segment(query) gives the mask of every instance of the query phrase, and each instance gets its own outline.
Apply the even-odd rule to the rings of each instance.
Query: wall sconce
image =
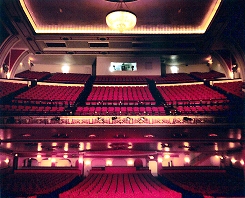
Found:
[[[236,64],[232,65],[232,70],[233,74],[235,72],[237,72],[238,66],[239,65]]]
[[[79,157],[79,160],[78,160],[80,164],[83,163],[83,158],[81,157]]]
[[[170,155],[168,154],[164,154],[164,158],[167,159],[171,158],[170,157]]]
[[[112,166],[112,160],[106,160],[106,166]]]
[[[158,156],[158,163],[162,163],[163,161],[162,156]]]
[[[37,154],[37,158],[41,158],[42,157],[41,154]]]
[[[237,160],[235,158],[231,158],[231,160],[232,164],[236,163]]]
[[[150,160],[153,160],[154,158],[154,156],[148,156]]]
[[[133,166],[134,165],[134,161],[132,159],[128,159],[127,162],[128,167],[129,166]]]
[[[86,166],[90,166],[91,165],[91,161],[89,160],[85,160],[85,164]]]
[[[244,160],[240,160],[240,164],[243,165],[244,165]]]
[[[184,161],[187,165],[188,164],[190,163],[190,159],[187,155],[184,159]]]
[[[8,65],[4,63],[2,67],[3,68],[3,72],[6,73],[8,73],[9,69],[9,66]]]
[[[7,157],[4,161],[7,165],[10,161]]]
[[[7,72],[6,77],[8,79],[10,79],[10,74],[11,76],[10,72]]]

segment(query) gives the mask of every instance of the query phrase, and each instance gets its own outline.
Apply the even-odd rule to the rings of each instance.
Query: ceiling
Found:
[[[64,0],[55,1],[43,0],[21,0],[20,2],[25,13],[33,27],[36,33],[118,33],[109,29],[105,22],[106,15],[111,11],[117,9],[128,9],[136,14],[137,18],[137,24],[135,28],[127,33],[136,34],[153,34],[192,33],[204,33],[209,26],[221,3],[221,0],[208,0],[202,1],[184,0],[141,0],[124,3],[120,1],[93,0],[85,1],[70,0],[69,4]]]
[[[200,127],[180,126],[174,127],[170,126],[160,127],[137,126],[139,127],[105,126],[92,126],[88,127],[84,126],[66,126],[62,125],[54,126],[33,126],[17,125],[10,128],[6,128],[0,129],[1,143],[1,149],[10,152],[18,153],[21,156],[35,156],[39,153],[47,154],[56,153],[61,155],[65,153],[75,156],[80,152],[84,152],[88,154],[102,155],[121,155],[122,153],[129,156],[146,155],[161,151],[174,154],[185,152],[199,152],[213,154],[226,154],[230,152],[239,151],[241,147],[242,130],[236,127],[224,126],[206,126]]]
[[[155,56],[179,54],[208,54],[213,44],[219,40],[217,39],[226,26],[229,20],[228,3],[221,0],[207,0],[203,1],[189,0],[139,0],[125,3],[122,4],[123,8],[128,9],[137,15],[137,25],[133,30],[122,33],[110,30],[106,25],[105,18],[108,12],[117,9],[119,3],[103,0],[91,0],[87,1],[77,0],[70,0],[68,4],[65,0],[50,1],[48,0],[23,0],[15,1],[3,0],[3,7],[7,17],[13,25],[22,39],[24,45],[34,54],[61,54],[91,55],[95,57],[101,55],[112,55],[116,56],[146,55]],[[16,48],[22,47],[17,44]]]

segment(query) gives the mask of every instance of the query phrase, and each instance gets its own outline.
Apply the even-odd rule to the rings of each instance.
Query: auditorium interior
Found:
[[[83,198],[132,197],[149,198],[206,198],[245,197],[245,66],[245,5],[244,0],[79,0],[0,0],[0,158],[0,197],[9,198],[19,197],[38,198]]]

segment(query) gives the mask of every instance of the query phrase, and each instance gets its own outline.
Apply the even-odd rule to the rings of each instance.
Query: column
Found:
[[[245,143],[242,143],[242,151],[241,156],[242,154],[241,159],[242,161],[243,159],[243,165],[241,162],[242,169],[243,167],[244,180],[245,182],[245,163],[244,165],[245,159]]]
[[[166,75],[166,66],[165,61],[162,57],[161,60],[161,77],[165,77]]]
[[[84,173],[84,160],[83,155],[80,155],[78,161],[78,168],[81,172],[81,175],[85,174]]]
[[[162,152],[159,152],[157,156],[157,172],[159,176],[161,169],[162,171],[162,166],[163,156]]]
[[[14,155],[13,164],[13,170],[17,170],[18,168],[18,154],[16,154]]]

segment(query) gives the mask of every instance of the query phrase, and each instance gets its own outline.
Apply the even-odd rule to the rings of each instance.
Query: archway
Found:
[[[139,168],[143,167],[143,161],[141,159],[137,158],[138,159],[135,159],[134,163],[134,167],[136,167],[136,169]]]

